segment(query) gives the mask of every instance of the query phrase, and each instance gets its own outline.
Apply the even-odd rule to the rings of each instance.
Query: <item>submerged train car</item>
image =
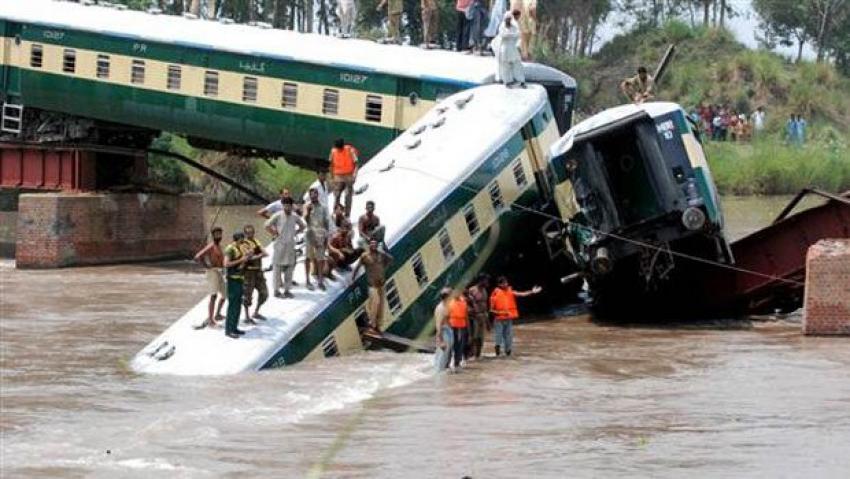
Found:
[[[511,89],[491,84],[451,96],[422,118],[359,171],[352,211],[362,211],[367,200],[375,201],[382,224],[386,227],[385,240],[395,262],[389,267],[385,291],[384,331],[407,339],[433,336],[433,312],[441,287],[465,287],[481,270],[499,273],[521,261],[528,271],[538,272],[537,268],[529,268],[542,217],[524,212],[538,203],[546,168],[545,152],[559,139],[558,128],[543,88],[532,84],[528,89]],[[241,339],[228,339],[220,329],[193,330],[207,313],[204,299],[136,355],[131,365],[140,372],[183,374],[225,374],[291,365],[305,359],[345,354],[363,347],[357,327],[366,323],[365,303],[368,291],[362,274],[351,285],[348,276],[329,283],[327,293],[294,287],[295,299],[270,298],[262,312],[270,319],[250,328]],[[295,277],[303,278],[303,263],[297,263]]]
[[[563,247],[589,285],[600,310],[612,310],[620,307],[633,308],[640,303],[652,304],[659,309],[696,298],[688,279],[702,264],[701,260],[732,264],[734,260],[725,234],[720,201],[698,136],[680,106],[673,103],[654,102],[637,105],[624,105],[604,111],[577,124],[551,148],[550,170],[555,182],[555,195],[562,222]]]
[[[367,160],[433,107],[436,102],[458,91],[494,81],[495,60],[482,57],[304,33],[49,0],[4,0],[0,5],[0,95],[8,110],[1,136],[37,141],[146,143],[157,130],[186,134],[195,145],[259,156],[284,156],[293,163],[311,167],[324,160],[334,139],[342,136],[355,144]],[[577,85],[570,76],[544,65],[526,64],[527,81],[544,86],[561,134],[569,128]]]

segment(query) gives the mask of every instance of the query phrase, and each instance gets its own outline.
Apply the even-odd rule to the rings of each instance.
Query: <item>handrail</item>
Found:
[[[844,192],[843,194],[839,195],[827,192],[814,188],[804,188],[793,198],[772,223],[775,224],[786,218],[790,213],[805,196],[809,194],[814,194],[830,200],[842,203],[850,207],[850,191]]]

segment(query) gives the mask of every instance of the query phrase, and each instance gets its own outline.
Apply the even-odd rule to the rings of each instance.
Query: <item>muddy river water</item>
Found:
[[[587,317],[561,316],[518,326],[515,359],[485,358],[456,375],[433,375],[430,356],[369,352],[303,364],[282,370],[215,378],[159,377],[133,374],[127,367],[128,358],[205,295],[201,271],[185,262],[43,271],[19,271],[10,261],[0,262],[0,455],[0,477],[97,477],[474,477],[850,477],[850,339],[801,338],[798,325],[783,322],[700,324],[683,327],[617,327],[593,324]],[[731,235],[740,236],[767,223],[783,206],[778,199],[727,199],[725,204]],[[252,208],[227,208],[217,219],[232,229]]]

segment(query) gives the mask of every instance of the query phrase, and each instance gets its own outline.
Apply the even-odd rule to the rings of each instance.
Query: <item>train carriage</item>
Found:
[[[356,143],[365,158],[370,158],[430,109],[441,98],[473,86],[493,82],[495,60],[452,53],[258,27],[47,0],[10,0],[0,3],[0,69],[3,103],[11,107],[8,120],[21,128],[5,128],[2,134],[19,139],[103,142],[118,131],[124,141],[137,133],[142,144],[160,129],[185,134],[198,146],[268,156],[284,155],[291,162],[309,167],[324,159],[334,138],[345,137]],[[544,65],[527,64],[528,82],[544,85],[561,133],[569,127],[575,98],[575,81],[567,75]],[[51,126],[72,124],[79,126],[51,132]]]

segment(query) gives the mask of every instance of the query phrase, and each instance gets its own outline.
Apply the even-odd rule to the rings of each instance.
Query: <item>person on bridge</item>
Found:
[[[327,247],[330,225],[328,212],[319,200],[319,191],[314,187],[309,190],[310,201],[305,208],[305,219],[307,226],[306,236],[307,258],[305,262],[306,287],[310,290],[314,289],[310,278],[311,264],[315,269],[319,289],[326,290],[324,279],[327,273],[325,269],[327,265]]]
[[[520,17],[520,10],[514,10],[506,13],[498,34],[491,44],[497,63],[496,81],[504,84],[509,87],[518,84],[524,88],[525,86],[525,79],[521,56],[518,45],[519,37],[519,30],[517,24]]]
[[[400,28],[403,11],[403,0],[381,0],[375,10],[379,12],[384,8],[385,4],[388,7],[387,43],[401,43]]]
[[[374,214],[375,209],[375,205],[374,201],[370,200],[366,202],[366,211],[358,220],[358,232],[360,237],[359,242],[360,247],[365,250],[368,246],[369,242],[374,239],[380,243],[383,242],[384,230],[381,226],[380,218]]]
[[[621,92],[631,101],[637,104],[640,104],[653,98],[654,79],[648,73],[645,67],[641,66],[637,69],[637,75],[623,80],[620,85]]]
[[[466,346],[468,341],[469,313],[468,305],[463,291],[455,294],[448,306],[449,324],[451,326],[454,339],[453,352],[452,352],[455,372],[459,369],[464,362]]]
[[[217,321],[224,319],[221,312],[225,299],[226,292],[223,274],[224,256],[221,245],[222,235],[222,227],[215,226],[211,230],[211,241],[195,255],[194,260],[202,265],[206,270],[206,279],[210,296],[208,310],[208,316],[206,321],[197,326],[197,330],[208,326],[213,327],[217,326]],[[216,301],[218,299],[217,308]]]
[[[342,38],[349,38],[353,37],[357,14],[357,8],[355,0],[339,0],[337,6],[337,14],[340,20],[339,33]]]
[[[516,301],[516,297],[525,297],[538,294],[543,290],[540,286],[534,286],[531,290],[525,291],[514,291],[510,285],[506,277],[502,276],[497,279],[497,287],[492,293],[490,297],[490,311],[494,316],[494,332],[495,352],[496,356],[500,356],[502,346],[506,355],[510,357],[512,350],[512,342],[513,338],[512,323],[519,318],[518,309]]]
[[[357,149],[345,143],[344,139],[340,138],[335,141],[334,145],[329,154],[329,161],[336,191],[334,207],[340,204],[343,192],[345,193],[345,211],[346,217],[350,217],[354,183],[356,178],[358,159]]]
[[[255,237],[255,228],[251,224],[243,226],[243,231],[245,238],[241,245],[243,253],[250,255],[252,259],[246,262],[243,270],[244,280],[243,302],[245,313],[245,322],[248,324],[256,324],[256,320],[265,320],[266,318],[259,313],[260,307],[265,303],[268,298],[268,289],[264,274],[262,270],[262,258],[268,256],[261,244]],[[258,293],[257,303],[253,315],[249,314],[254,290]]]
[[[296,240],[296,235],[301,233],[306,227],[304,220],[293,211],[293,201],[291,197],[282,201],[283,210],[274,214],[265,222],[265,227],[274,240],[274,254],[272,259],[273,267],[273,286],[275,298],[293,298],[290,289],[293,283],[292,279],[296,258],[295,244]],[[281,281],[281,272],[285,275],[283,285]],[[283,287],[283,292],[279,291]]]
[[[238,324],[241,311],[240,307],[242,302],[244,286],[244,276],[243,272],[245,264],[249,261],[253,259],[251,254],[244,254],[241,248],[241,244],[244,240],[244,233],[237,231],[233,236],[233,242],[226,247],[224,251],[224,265],[226,272],[228,305],[226,313],[225,328],[225,335],[231,338],[238,338],[246,332],[238,329]]]
[[[436,332],[435,367],[438,373],[448,368],[451,360],[454,338],[451,326],[449,324],[449,304],[452,292],[451,288],[444,288],[440,291],[439,298],[439,302],[435,308],[434,313]]]
[[[490,331],[491,327],[488,298],[488,290],[490,279],[486,274],[480,274],[475,284],[468,289],[468,293],[470,313],[470,333],[471,357],[480,358],[483,351],[483,344],[485,331]]]
[[[378,241],[373,239],[369,242],[368,249],[360,258],[359,262],[352,273],[351,280],[352,285],[362,267],[365,271],[368,288],[368,298],[366,306],[366,311],[370,321],[370,327],[374,333],[381,334],[384,303],[384,287],[386,279],[386,270],[393,261],[393,257],[387,253],[378,249]]]

